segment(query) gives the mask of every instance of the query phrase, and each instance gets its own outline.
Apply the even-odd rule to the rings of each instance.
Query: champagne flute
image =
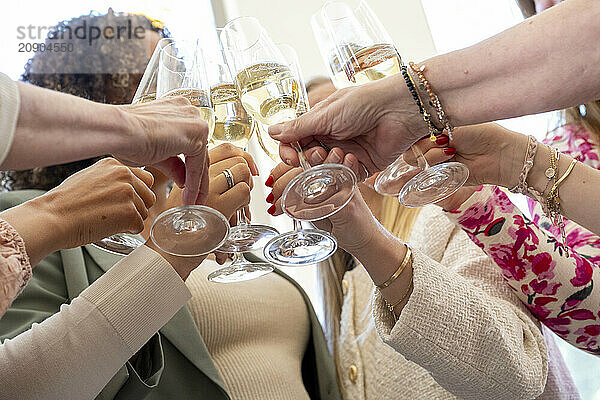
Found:
[[[162,38],[158,42],[146,67],[132,101],[132,104],[139,104],[149,102],[156,99],[158,67],[161,49],[174,41],[170,38]],[[92,245],[112,253],[122,255],[130,254],[134,250],[144,244],[144,241],[140,239],[139,235],[123,233],[118,233],[100,240]]]
[[[222,246],[229,233],[229,224],[226,218],[219,212],[209,207],[197,205],[188,205],[173,208],[164,212],[157,217],[150,229],[150,235],[153,241],[159,248],[167,253],[178,256],[194,257],[210,253]],[[161,50],[158,74],[157,93],[157,98],[180,96],[186,97],[193,106],[197,107],[201,118],[208,124],[211,137],[213,132],[215,123],[214,111],[211,105],[208,82],[202,51],[198,40],[186,41],[177,40],[167,45]]]
[[[316,42],[323,60],[326,66],[331,80],[336,88],[339,89],[352,86],[344,69],[339,52],[339,48],[332,39],[327,29],[322,13],[319,11],[311,16],[311,25]]]
[[[266,259],[276,264],[290,266],[303,266],[317,263],[330,257],[337,250],[337,240],[328,232],[316,229],[304,229],[300,220],[296,218],[287,211],[286,200],[290,188],[301,187],[294,184],[295,180],[299,182],[303,181],[302,175],[309,171],[320,171],[323,166],[313,168],[306,160],[302,149],[299,144],[295,142],[294,147],[298,152],[301,165],[305,172],[293,179],[286,187],[282,195],[282,208],[292,219],[294,229],[275,238],[267,244],[263,251]],[[299,88],[299,98],[297,103],[296,116],[301,115],[309,110],[308,97],[295,50],[289,45],[282,44],[278,47],[298,82]]]
[[[326,2],[321,11],[321,16],[330,38],[337,45],[337,51],[349,82],[355,86],[390,76],[401,72],[402,60],[386,30],[366,2],[362,0],[354,11],[347,3],[336,1]],[[415,170],[400,158],[385,169],[377,178],[375,188],[379,193],[398,196],[400,201],[406,207],[418,207],[439,201],[451,195],[467,181],[469,170],[464,164],[457,162],[450,162],[429,166],[424,156],[417,146],[410,146],[415,155],[422,171],[412,178],[399,190],[398,179]]]
[[[219,47],[208,60],[210,67],[211,99],[215,112],[216,120],[214,133],[212,139],[215,146],[223,143],[230,143],[245,150],[256,126],[253,120],[244,108],[241,102],[219,42]],[[243,281],[253,279],[273,271],[272,265],[268,263],[256,263],[246,260],[242,253],[262,249],[266,243],[279,234],[276,229],[265,225],[249,224],[242,208],[236,212],[238,224],[230,229],[230,233],[225,243],[220,247],[219,251],[233,254],[233,261],[230,265],[212,272],[208,277],[208,281],[224,283]]]
[[[280,49],[276,47],[264,29],[256,19],[251,17],[242,17],[228,23],[221,34],[222,40],[230,68],[235,71],[237,88],[244,106],[257,121],[265,126],[294,119],[297,115],[301,83],[282,54]],[[316,230],[304,230],[296,223],[296,230],[286,235],[285,248],[280,247],[277,252],[265,251],[265,256],[274,263],[288,265],[301,265],[310,264],[329,256],[337,245],[335,239],[328,233]],[[337,165],[330,171],[343,171],[337,175],[347,174],[352,178],[353,174],[350,169]],[[270,248],[276,240],[283,238],[279,236],[271,241],[265,249]],[[328,180],[330,170],[322,174]],[[320,202],[328,200],[327,192]],[[323,193],[331,185],[323,185]],[[311,167],[303,160],[305,169]],[[291,235],[297,235],[297,241]],[[308,251],[303,254],[300,250]],[[299,236],[304,232],[304,236]]]

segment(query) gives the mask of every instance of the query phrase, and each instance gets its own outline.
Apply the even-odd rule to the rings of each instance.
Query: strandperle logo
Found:
[[[115,39],[119,40],[124,39],[144,39],[146,29],[142,26],[133,26],[131,20],[128,20],[126,25],[111,26],[111,25],[96,26],[83,21],[81,25],[77,26],[66,26],[62,25],[54,26],[38,26],[34,25],[22,26],[17,26],[17,39],[22,40],[26,39],[35,41],[48,39],[53,40],[75,40],[75,39],[87,41],[87,44],[91,46],[95,40],[102,39],[110,40]]]

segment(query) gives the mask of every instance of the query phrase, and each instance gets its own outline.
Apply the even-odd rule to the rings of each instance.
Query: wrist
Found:
[[[486,183],[509,188],[515,187],[519,182],[521,171],[523,170],[528,144],[528,136],[511,131],[507,129],[503,129],[503,131],[495,134],[500,136],[493,142],[498,143],[496,150],[498,155],[490,157],[496,165],[492,170],[498,171],[497,177]]]
[[[407,248],[405,244],[386,230],[383,226],[379,225],[379,230],[372,235],[368,246],[364,246],[353,254],[361,263],[365,268],[375,283],[381,283],[387,280],[396,270],[406,255]]]
[[[128,105],[115,106],[111,105],[109,111],[115,123],[112,129],[113,136],[111,142],[106,144],[110,147],[108,147],[106,154],[128,154],[140,149],[142,143],[144,138],[139,136],[138,122],[127,110]]]
[[[19,234],[23,240],[31,265],[34,266],[49,254],[64,248],[68,248],[67,230],[65,226],[66,221],[57,216],[53,211],[51,206],[41,196],[2,212],[1,217],[13,227]]]
[[[190,274],[207,256],[193,257],[180,257],[169,254],[160,249],[156,245],[152,240],[148,239],[145,244],[148,247],[160,254],[173,268],[181,278],[184,282]]]
[[[406,134],[397,135],[397,139],[402,139],[402,143],[399,147],[399,155],[403,152],[408,149],[409,145],[428,135],[428,127],[419,111],[419,107],[415,102],[401,73],[378,81],[377,82],[381,89],[378,95],[379,100],[383,105],[383,112],[398,113],[400,118],[399,122],[403,127]],[[420,97],[425,101],[428,103],[429,98]],[[436,113],[431,114],[431,110],[427,108],[432,116]]]

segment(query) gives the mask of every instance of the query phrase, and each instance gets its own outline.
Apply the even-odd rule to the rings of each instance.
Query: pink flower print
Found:
[[[586,230],[579,228],[575,228],[567,234],[566,240],[568,245],[575,251],[587,245],[598,247],[599,243],[598,237],[590,232]]]
[[[571,319],[567,318],[549,318],[545,319],[542,319],[542,322],[549,328],[560,336],[564,338],[570,333],[570,330],[566,327],[571,324]]]
[[[525,265],[522,258],[518,255],[516,250],[511,245],[496,245],[490,247],[489,254],[499,267],[503,270],[503,275],[507,278],[505,279],[520,281],[526,276],[526,272]]]
[[[579,256],[580,257],[575,257],[576,261],[575,276],[570,281],[573,285],[577,287],[586,285],[591,281],[593,272],[592,266],[589,261],[584,258]]]
[[[488,205],[493,207],[497,207],[501,212],[506,213],[512,213],[515,208],[514,204],[510,201],[509,197],[498,187],[494,187],[492,190],[492,195],[488,201]]]
[[[477,231],[486,226],[493,220],[494,213],[494,209],[486,203],[477,202],[464,211],[458,219],[458,223],[465,228],[470,230]]]
[[[551,255],[546,252],[536,254],[530,259],[532,272],[540,279],[544,279],[545,280],[554,278],[554,273],[553,271],[556,264]]]
[[[588,325],[584,327],[577,329],[575,332],[576,335],[579,335],[576,340],[576,343],[581,346],[586,348],[589,352],[600,354],[599,339],[600,341],[600,325]]]
[[[526,223],[524,219],[521,215],[513,215],[514,225],[511,225],[508,230],[508,234],[515,240],[514,245],[515,250],[519,250],[526,243],[525,249],[531,251],[536,249],[539,242],[539,240],[533,229],[530,228]]]
[[[534,292],[539,294],[548,295],[555,295],[558,289],[562,284],[557,282],[548,284],[548,281],[543,280],[541,281],[535,279],[528,284]]]

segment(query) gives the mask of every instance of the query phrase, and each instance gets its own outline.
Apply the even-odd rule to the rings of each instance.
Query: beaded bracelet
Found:
[[[414,73],[415,73],[421,82],[420,86],[421,90],[426,91],[429,96],[430,100],[429,104],[436,110],[436,113],[439,120],[441,122],[449,137],[452,141],[452,135],[454,128],[450,123],[444,111],[438,96],[434,92],[429,82],[426,78],[424,74],[426,67],[423,65],[419,67],[413,62],[409,62],[409,65]],[[432,135],[430,140],[435,141],[435,139]]]
[[[406,65],[401,64],[401,72],[410,93],[419,109],[419,113],[422,115],[423,119],[427,125],[430,137],[436,137],[436,135],[442,133],[443,130],[436,127],[431,120],[431,115],[427,111],[421,98],[416,88],[413,80],[407,69]]]

